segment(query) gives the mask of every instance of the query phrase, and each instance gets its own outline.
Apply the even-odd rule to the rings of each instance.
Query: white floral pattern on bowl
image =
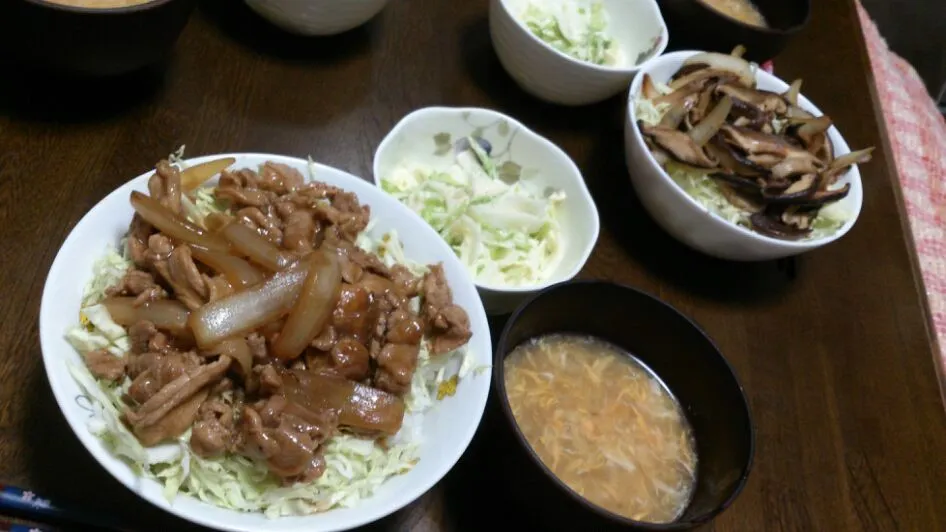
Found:
[[[561,190],[567,196],[558,209],[561,231],[561,258],[543,283],[516,287],[488,285],[477,282],[477,288],[488,314],[501,314],[510,312],[524,300],[544,287],[574,278],[587,261],[599,235],[600,222],[596,206],[576,165],[561,149],[514,119],[495,111],[476,108],[429,107],[413,112],[402,119],[382,141],[375,154],[373,180],[380,187],[381,180],[405,161],[443,169],[452,164],[456,142],[465,142],[469,136],[488,143],[502,178],[512,181],[518,178],[532,180],[541,189]]]

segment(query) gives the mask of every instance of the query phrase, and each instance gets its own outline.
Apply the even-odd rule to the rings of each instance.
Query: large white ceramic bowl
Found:
[[[562,258],[546,280],[538,284],[513,287],[480,283],[476,284],[488,314],[504,314],[512,311],[526,298],[552,284],[571,279],[581,270],[595,246],[600,230],[600,221],[596,206],[576,165],[560,148],[514,119],[492,110],[473,108],[430,107],[415,111],[403,118],[382,141],[375,153],[373,179],[377,185],[406,160],[438,168],[447,168],[453,161],[453,150],[438,149],[445,142],[451,143],[468,136],[479,136],[492,144],[494,157],[501,162],[512,161],[522,167],[522,173],[542,188],[550,187],[564,191],[566,198],[559,211],[562,236]],[[435,137],[443,139],[439,145]]]
[[[718,258],[740,261],[760,261],[796,255],[825,245],[842,237],[852,228],[862,208],[863,192],[858,166],[852,166],[839,183],[851,183],[849,194],[839,203],[850,215],[849,220],[834,233],[824,238],[794,241],[772,238],[723,219],[710,211],[676,184],[656,161],[646,145],[637,125],[635,102],[639,95],[644,74],[649,74],[656,82],[666,82],[682,65],[687,58],[699,52],[683,51],[668,54],[656,59],[640,71],[634,80],[629,91],[625,130],[625,152],[628,169],[635,190],[643,205],[657,223],[678,240],[699,251]],[[756,73],[758,89],[782,93],[788,89],[788,84],[759,68]],[[836,157],[849,153],[851,149],[833,125],[827,132]],[[797,100],[800,107],[817,116],[824,114],[809,100],[801,94]]]
[[[535,36],[518,17],[524,5],[533,0],[490,0],[489,25],[493,45],[502,65],[509,74],[525,91],[545,101],[566,105],[584,105],[604,100],[625,90],[636,72],[654,58],[662,54],[668,44],[669,34],[656,0],[600,0],[610,17],[609,32],[623,51],[628,64],[620,66],[600,66],[576,59],[556,49]]]
[[[146,192],[149,172],[130,181],[110,194],[85,215],[64,242],[50,270],[43,293],[40,314],[40,337],[44,363],[50,384],[62,412],[78,438],[97,461],[125,486],[150,503],[187,520],[222,530],[253,532],[319,532],[345,530],[377,520],[403,507],[425,493],[450,470],[467,447],[480,421],[488,396],[490,377],[473,373],[461,380],[455,395],[445,399],[425,415],[420,460],[412,470],[385,482],[372,497],[349,509],[339,509],[316,515],[271,519],[257,513],[245,513],[217,508],[182,494],[169,503],[157,482],[139,477],[128,465],[112,455],[99,439],[89,431],[88,423],[94,418],[81,398],[85,395],[68,371],[66,363],[82,364],[81,358],[64,339],[65,331],[76,324],[83,290],[91,275],[93,263],[110,246],[116,246],[127,229],[133,213],[129,200],[131,190]],[[478,364],[490,365],[492,347],[486,315],[470,277],[447,245],[420,217],[369,183],[342,171],[316,164],[315,178],[355,193],[364,204],[370,205],[375,225],[373,232],[378,236],[392,229],[398,230],[408,258],[425,263],[442,262],[456,302],[468,311],[473,333],[469,346]],[[234,167],[255,167],[267,160],[288,164],[306,174],[307,162],[297,158],[259,154],[230,154],[237,159]],[[220,156],[194,158],[187,163],[194,165]]]
[[[292,33],[313,36],[323,36],[341,33],[362,25],[378,14],[390,0],[245,0],[249,7],[274,24]]]

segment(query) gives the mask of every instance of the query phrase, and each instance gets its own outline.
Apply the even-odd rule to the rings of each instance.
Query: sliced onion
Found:
[[[805,144],[806,148],[815,156],[824,144],[826,137],[826,131],[831,127],[832,123],[831,119],[827,115],[823,115],[812,119],[799,119],[803,121],[795,132],[796,136],[800,138]]]
[[[184,305],[177,301],[160,299],[148,302],[144,304],[135,305],[136,297],[113,297],[102,301],[111,317],[115,322],[123,326],[129,327],[142,320],[151,322],[159,329],[168,331],[177,334],[185,334],[187,330],[188,319],[190,312]]]
[[[188,321],[199,347],[207,349],[230,337],[241,336],[283,316],[291,310],[305,279],[307,271],[307,265],[303,264],[275,274],[264,283],[221,299],[206,304],[193,312]]]
[[[240,376],[246,379],[252,375],[252,367],[253,359],[251,350],[246,340],[242,337],[226,339],[216,347],[212,351],[218,354],[228,356],[234,360],[237,364]]]
[[[786,113],[787,118],[804,119],[810,119],[814,118],[814,115],[796,105],[790,105]]]
[[[703,52],[692,56],[683,63],[683,66],[694,64],[706,64],[711,68],[728,71],[738,76],[741,83],[747,87],[754,88],[756,84],[753,70],[750,64],[742,58],[731,55],[712,52]]]
[[[678,129],[686,116],[696,103],[700,95],[695,93],[686,98],[681,102],[671,107],[663,116],[659,124],[660,127],[666,127],[672,129]]]
[[[798,106],[798,97],[800,93],[800,89],[802,84],[802,79],[800,78],[793,81],[789,88],[782,96],[793,106]]]
[[[228,157],[205,162],[188,168],[180,173],[182,187],[184,191],[190,191],[198,187],[215,175],[221,172],[235,163],[236,159],[232,157]]]
[[[247,288],[263,281],[264,275],[246,260],[229,254],[215,252],[192,246],[192,253],[193,257],[218,273],[224,275],[234,288],[239,289]]]
[[[728,96],[724,96],[708,115],[692,129],[688,133],[691,138],[698,146],[702,147],[713,137],[714,137],[724,123],[732,108],[732,99]]]
[[[326,375],[304,370],[292,370],[281,374],[283,383],[283,392],[288,400],[312,412],[337,411],[339,425],[363,431],[397,434],[401,427],[406,407],[402,399],[390,393],[334,375]]]
[[[210,213],[205,217],[204,224],[207,228],[209,230],[213,232],[219,232],[227,225],[234,221],[232,217],[222,213]]]
[[[717,77],[727,73],[711,68],[703,68],[691,72],[674,79],[668,83],[668,87],[674,91],[690,86],[692,90],[701,90],[702,87],[696,83],[708,78]]]
[[[660,96],[661,94],[657,89],[650,75],[644,72],[641,87],[641,92],[644,98],[648,100],[652,100]]]
[[[215,213],[207,217],[208,227],[220,227],[219,232],[233,247],[237,252],[270,271],[282,271],[292,263],[291,255],[284,252],[252,229],[223,215]]]
[[[734,57],[740,58],[743,57],[746,51],[746,47],[740,44],[740,45],[735,46],[730,55]]]
[[[272,352],[277,359],[290,360],[299,356],[324,327],[331,315],[338,298],[341,284],[341,271],[336,254],[319,250],[311,254],[307,260],[309,265],[307,276],[293,308],[288,317],[282,330],[272,347]]]
[[[228,242],[216,235],[209,234],[201,228],[185,219],[181,218],[159,202],[147,195],[133,190],[131,194],[131,203],[137,213],[146,221],[171,238],[194,244],[213,251],[226,252],[229,248]]]
[[[870,161],[872,157],[872,153],[875,147],[865,149],[856,151],[837,157],[829,166],[829,170],[839,170],[855,164],[862,164]]]

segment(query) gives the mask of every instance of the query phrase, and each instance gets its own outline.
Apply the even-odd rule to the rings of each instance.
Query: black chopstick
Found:
[[[0,513],[38,523],[49,525],[69,525],[86,530],[98,530],[112,532],[123,532],[127,530],[119,526],[106,516],[93,515],[75,508],[58,505],[54,505],[50,500],[31,491],[12,486],[0,484]],[[33,530],[43,532],[48,529],[32,527],[25,525],[11,525],[10,532],[27,532]],[[0,531],[4,530],[0,525]]]

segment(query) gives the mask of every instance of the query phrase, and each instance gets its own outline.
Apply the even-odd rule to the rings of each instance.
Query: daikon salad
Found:
[[[617,66],[622,62],[621,51],[614,39],[608,33],[609,17],[600,1],[588,0],[528,0],[523,3],[523,8],[520,17],[532,33],[556,49],[577,59],[598,65]]]
[[[560,260],[561,248],[561,233],[557,213],[566,195],[560,190],[546,190],[531,179],[522,176],[520,166],[510,160],[500,164],[490,156],[488,143],[468,137],[462,141],[451,164],[445,168],[436,168],[414,161],[405,161],[380,180],[383,189],[423,217],[449,244],[478,283],[502,286],[520,286],[540,283],[548,278]]]

